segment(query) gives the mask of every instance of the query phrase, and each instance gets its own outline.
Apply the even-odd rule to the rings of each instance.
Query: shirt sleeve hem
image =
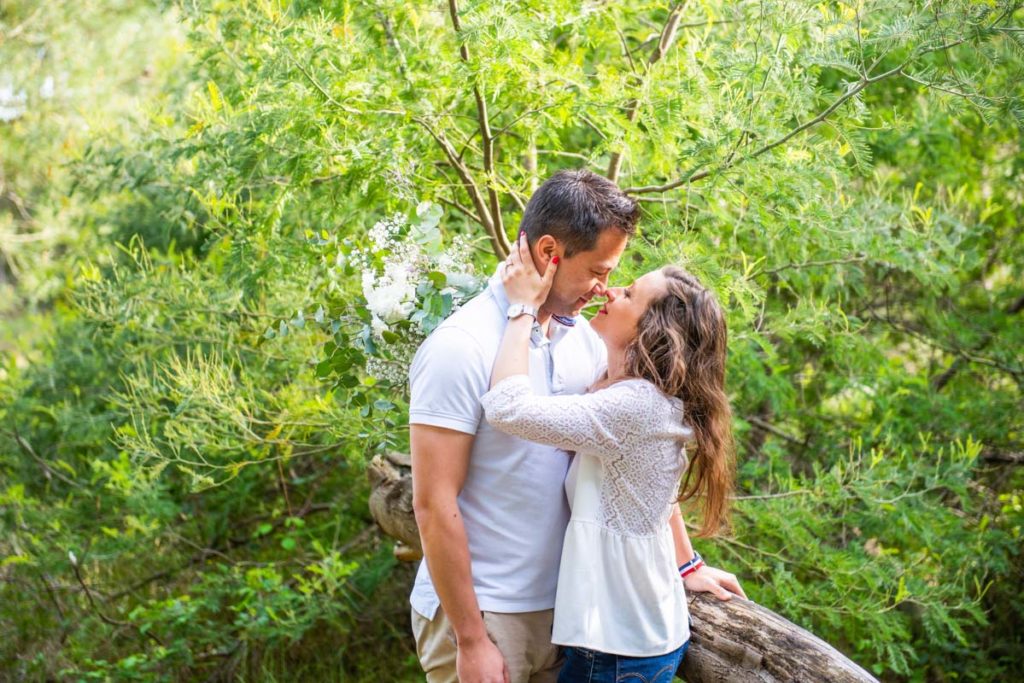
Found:
[[[409,425],[416,424],[439,427],[474,435],[477,433],[479,424],[477,421],[471,421],[461,417],[421,410],[409,412]]]

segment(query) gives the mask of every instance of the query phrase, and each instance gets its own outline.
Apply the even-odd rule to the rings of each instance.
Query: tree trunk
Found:
[[[689,605],[692,622],[692,642],[679,675],[692,683],[758,683],[826,681],[840,683],[878,682],[875,678],[825,642],[773,612],[750,601],[737,598],[724,602],[704,593],[689,595]],[[370,511],[384,532],[398,541],[396,556],[405,561],[413,561],[423,556],[412,507],[412,487],[409,455],[390,453],[373,459],[368,468],[372,490],[369,502]]]

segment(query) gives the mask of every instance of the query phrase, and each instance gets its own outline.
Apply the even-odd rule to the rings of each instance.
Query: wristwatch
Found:
[[[506,313],[507,320],[511,320],[517,318],[523,315],[530,315],[536,322],[537,318],[537,308],[527,304],[517,303],[509,306]]]

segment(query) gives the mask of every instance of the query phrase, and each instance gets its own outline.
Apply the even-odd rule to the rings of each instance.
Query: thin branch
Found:
[[[811,119],[793,129],[783,136],[734,162],[720,164],[715,170],[706,169],[683,178],[663,185],[625,188],[624,192],[628,194],[642,194],[668,191],[710,176],[714,172],[722,172],[741,163],[758,157],[779,146],[784,144],[801,133],[825,120],[842,105],[857,95],[870,85],[900,73],[906,64],[902,64],[897,67],[877,76],[851,83],[846,92],[838,98],[827,108]]]
[[[661,197],[637,197],[636,201],[643,203],[679,203],[681,200],[677,198]]]
[[[645,74],[649,74],[654,64],[661,60],[671,47],[675,40],[682,12],[688,1],[684,0],[675,5],[671,11],[661,32],[658,43],[648,58]],[[620,150],[612,153],[606,175],[611,181],[616,181],[620,170],[623,154]],[[639,113],[640,101],[639,97],[635,97],[627,104],[627,120],[630,124],[634,123]],[[624,40],[620,32],[623,42],[623,46],[630,61],[631,68],[635,67]],[[643,84],[643,79],[636,75],[634,86],[639,89]]]
[[[500,260],[507,256],[511,248],[505,234],[499,196],[496,185],[496,173],[494,157],[494,139],[491,132],[486,104],[479,83],[474,83],[472,88],[477,111],[477,116],[480,133],[487,193],[489,202],[491,226],[489,233],[495,248],[495,253]],[[449,13],[456,33],[461,34],[461,24],[459,18],[457,0],[449,0]],[[460,54],[464,63],[469,61],[469,48],[463,41],[460,46]]]
[[[376,14],[381,22],[385,33],[386,40],[390,47],[396,52],[399,62],[399,70],[404,79],[407,75],[407,62],[403,51],[394,34],[390,19],[383,11],[378,10]]]
[[[966,359],[962,356],[955,359],[946,370],[932,379],[931,384],[933,390],[937,392],[942,390],[962,367]],[[1006,309],[1006,315],[1009,316],[1015,315],[1024,310],[1024,294]],[[988,331],[984,336],[972,349],[972,354],[982,350],[991,342],[995,335],[992,331]]]
[[[844,94],[835,100],[830,106],[813,118],[790,131],[783,136],[734,162],[728,163],[723,162],[713,169],[705,169],[666,184],[624,188],[626,194],[643,194],[669,191],[707,177],[716,172],[722,172],[745,161],[756,158],[785,143],[806,130],[822,122],[842,105],[869,86],[897,75],[905,75],[904,71],[911,62],[922,56],[936,52],[949,50],[968,41],[971,37],[967,36],[959,39],[917,51],[898,66],[875,76],[865,76],[855,83],[851,83]],[[868,75],[881,60],[880,56],[868,70]],[[989,29],[997,28],[991,25]],[[997,23],[1001,18],[992,23]]]
[[[631,53],[625,36],[620,29],[616,25],[616,32],[620,40],[623,49],[623,53],[627,59],[632,74],[637,75],[637,69]]]
[[[904,71],[901,75],[909,80],[925,87],[963,98],[974,104],[972,97],[976,97],[994,102],[994,98],[978,94],[970,94],[943,86],[936,83],[923,80],[916,77]]]
[[[82,485],[75,481],[67,477],[53,467],[44,459],[36,454],[30,443],[21,436],[16,429],[12,432],[7,432],[15,441],[22,450],[36,461],[43,469],[44,474],[48,480],[55,476],[65,483],[75,488],[82,489]]]
[[[986,366],[999,370],[1016,378],[1024,377],[1024,368],[1014,368],[1006,365],[994,359],[978,356],[972,351],[963,350],[943,343],[920,332],[899,321],[891,319],[887,316],[883,317],[869,313],[864,319],[886,324],[922,342],[931,347],[959,357],[964,361]]]
[[[862,23],[859,0],[854,0],[854,6],[856,21],[855,29],[860,60],[859,66],[861,71],[860,73],[861,77],[867,77],[869,73],[865,71],[865,63],[864,50],[862,36]]]
[[[868,260],[868,256],[863,254],[840,259],[834,259],[796,263],[790,263],[770,269],[762,271],[754,270],[749,277],[752,278],[762,275],[773,275],[786,270],[793,269],[803,269],[803,268],[864,262]]]
[[[476,211],[475,219],[486,231],[490,239],[493,251],[502,259],[508,255],[509,249],[503,235],[497,232],[487,205],[467,166],[460,159],[442,131],[436,130],[426,119],[417,116],[412,119],[424,127],[441,148],[452,167],[456,172],[462,182],[464,188],[469,196]]]
[[[284,475],[282,462],[279,458],[277,461],[277,467],[279,484],[283,493],[289,517],[293,516],[293,512],[287,485]]]
[[[314,77],[310,72],[306,69],[293,57],[289,57],[293,65],[304,75],[306,79],[321,95],[329,104],[349,114],[362,114],[360,110],[344,105],[336,100]]]
[[[982,453],[980,457],[983,461],[990,462],[995,462],[1013,464],[1024,464],[1024,452],[1018,452],[1008,453],[989,450]]]
[[[476,216],[467,208],[456,201],[447,199],[447,198],[438,196],[438,200],[441,202],[462,213],[471,219],[477,221]]]
[[[755,158],[787,142],[794,137],[823,121],[846,102],[854,97],[870,85],[898,74],[902,72],[905,64],[901,65],[875,77],[862,79],[848,88],[846,93],[839,98],[829,107],[812,119],[795,128],[787,134],[773,142],[765,145],[748,156],[747,159]]]
[[[731,496],[729,500],[737,501],[760,500],[778,499],[815,493],[815,491],[808,489],[799,489],[790,491],[772,494],[759,494],[751,495]]]
[[[115,620],[104,614],[97,604],[88,586],[85,582],[80,570],[78,561],[71,557],[70,561],[76,579],[84,591],[88,601],[94,613],[105,623],[112,626],[132,628],[147,637],[151,639],[162,647],[165,644],[150,630],[142,631],[138,626],[130,622],[126,622]]]
[[[756,416],[750,416],[743,418],[749,423],[760,429],[770,433],[792,443],[802,447],[806,445],[805,441],[789,434],[768,422]]]
[[[173,576],[201,562],[212,556],[218,556],[230,563],[235,564],[234,560],[223,552],[214,547],[203,547],[179,534],[173,536],[193,548],[199,550],[185,562],[178,566],[159,571],[136,581],[122,590],[111,595],[107,600],[112,601],[118,600],[153,582]],[[302,518],[314,513],[336,510],[336,505],[329,503],[314,503],[307,501],[300,510],[291,516]],[[226,550],[250,543],[254,539],[250,536],[242,538],[227,538],[224,545]],[[267,519],[268,515],[259,515],[236,522],[234,526],[247,526],[259,521]],[[271,534],[286,523],[286,518],[278,518],[272,524]]]
[[[583,122],[600,136],[603,140],[607,140],[607,136],[597,125],[597,124],[586,115],[581,113],[579,117]]]
[[[562,102],[554,102],[543,106],[526,111],[515,118],[509,123],[494,133],[492,139],[496,139],[505,133],[517,123],[524,118],[531,115],[539,113],[562,104]]]
[[[732,19],[722,20],[702,21],[678,24],[677,28],[680,29],[705,27],[711,25],[722,25],[740,23],[740,20]]]

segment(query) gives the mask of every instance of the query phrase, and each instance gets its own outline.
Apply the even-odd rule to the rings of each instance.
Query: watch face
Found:
[[[509,307],[507,311],[507,318],[513,318],[528,314],[535,318],[537,317],[532,307],[522,304],[514,304]]]

